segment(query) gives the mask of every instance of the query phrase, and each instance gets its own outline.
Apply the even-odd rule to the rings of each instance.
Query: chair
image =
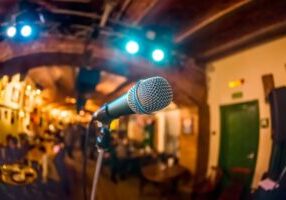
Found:
[[[230,174],[229,172],[228,177],[230,180],[230,184],[223,190],[221,196],[220,194],[219,200],[230,200],[228,199],[236,200],[240,200],[243,196],[246,190],[245,185],[247,184],[249,175],[252,173],[250,169],[249,168],[239,167],[234,167],[230,169]]]
[[[189,200],[191,198],[193,191],[193,178],[190,172],[188,171],[185,173],[184,173],[180,179],[179,184],[178,182],[178,187],[177,189],[181,197],[181,199],[187,199]]]
[[[222,172],[221,168],[213,166],[211,169],[211,173],[210,174],[206,179],[199,183],[194,185],[193,188],[192,199],[196,199],[200,200],[207,199],[216,199],[217,195],[218,197],[219,188],[223,175],[223,170]]]

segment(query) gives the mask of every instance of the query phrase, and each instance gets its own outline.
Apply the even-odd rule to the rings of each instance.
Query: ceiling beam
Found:
[[[282,21],[263,28],[234,40],[231,41],[214,48],[206,51],[201,54],[197,55],[198,60],[204,62],[209,62],[218,59],[236,52],[240,50],[244,49],[260,44],[269,40],[273,40],[275,38],[281,37],[286,35],[286,21]]]
[[[142,20],[155,6],[159,1],[160,0],[152,0],[149,4],[140,14],[133,22],[132,24],[134,25],[138,25]]]
[[[30,1],[39,5],[52,12],[56,14],[71,15],[82,17],[84,17],[94,19],[100,19],[100,17],[99,15],[95,13],[91,13],[80,11],[73,10],[67,9],[63,9],[59,8],[55,5],[49,2],[41,0],[30,0]]]
[[[117,13],[115,18],[117,19],[115,20],[120,20],[120,19],[130,4],[131,4],[132,0],[126,0],[122,3],[124,4],[122,5],[119,12]]]
[[[186,39],[190,37],[199,31],[203,29],[209,25],[219,20],[220,20],[230,14],[240,9],[251,2],[253,2],[253,0],[244,0],[239,2],[238,2],[226,8],[219,11],[214,14],[207,16],[202,20],[196,24],[190,27],[185,31],[184,32],[179,34],[175,39],[176,44],[177,43],[180,43],[184,41]]]
[[[53,1],[60,2],[67,2],[70,3],[68,2],[81,3],[89,3],[92,1],[90,0],[55,0]]]

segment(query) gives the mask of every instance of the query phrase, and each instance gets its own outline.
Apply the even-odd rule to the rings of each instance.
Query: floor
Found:
[[[164,197],[160,197],[159,192],[157,188],[151,185],[147,185],[144,189],[143,196],[139,191],[139,178],[135,176],[128,177],[123,180],[118,180],[118,182],[114,183],[110,180],[110,176],[108,168],[102,168],[100,179],[98,185],[96,199],[99,200],[160,200],[162,199],[175,200],[183,199],[177,194],[169,195]],[[82,167],[81,163],[81,156],[76,156],[75,161],[69,161],[74,166],[76,177],[76,183],[73,187],[72,192],[73,190],[72,199],[75,200],[82,200],[83,198],[82,190],[81,171]],[[91,189],[92,181],[95,165],[95,161],[89,161],[88,164],[87,176],[88,178],[88,184],[89,192]],[[191,199],[189,198],[183,198],[186,199]]]
[[[65,187],[58,182],[50,181],[47,183],[43,183],[40,181],[31,185],[23,186],[11,186],[0,183],[0,199],[3,200],[49,200],[84,200],[82,186],[82,157],[80,153],[75,153],[73,159],[65,159],[69,167],[67,169],[71,192],[68,197],[65,192]],[[111,181],[109,169],[108,167],[103,167],[101,171],[99,183],[97,189],[96,200],[191,200],[190,195],[184,195],[178,192],[176,193],[166,195],[166,193],[159,195],[160,191],[156,186],[149,184],[145,186],[143,194],[139,192],[140,190],[140,180],[138,176],[134,175],[133,176],[129,175],[126,178],[115,183]],[[94,170],[96,161],[92,160],[88,160],[87,177],[88,199],[90,199],[90,194]],[[196,200],[210,200],[210,198],[198,198],[197,196]],[[231,198],[225,198],[228,200]]]

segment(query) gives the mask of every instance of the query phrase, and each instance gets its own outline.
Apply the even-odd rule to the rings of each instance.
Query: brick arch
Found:
[[[36,54],[31,54],[12,58],[0,63],[0,75],[12,75],[16,73],[21,73],[25,74],[29,69],[41,66],[67,65],[74,66],[81,66],[84,62],[81,54],[71,53],[34,53]]]
[[[95,68],[119,74],[125,76],[132,81],[135,81],[141,78],[153,76],[162,76],[168,79],[174,89],[174,100],[180,104],[185,105],[204,104],[206,101],[206,79],[204,71],[198,68],[196,64],[191,58],[182,69],[174,67],[170,68],[159,68],[153,65],[144,58],[127,56],[122,52],[115,48],[106,47],[94,42],[89,45],[89,63],[85,63],[84,48],[84,41],[67,38],[51,37],[44,37],[28,44],[20,44],[5,42],[0,43],[0,48],[2,51],[0,55],[0,75],[8,74],[14,74],[18,72],[23,73],[27,72],[29,69],[39,66],[65,65],[76,66],[83,66],[88,65]]]

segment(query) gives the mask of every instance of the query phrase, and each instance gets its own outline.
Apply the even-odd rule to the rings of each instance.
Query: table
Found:
[[[7,184],[12,185],[25,185],[30,184],[34,182],[38,176],[36,170],[31,167],[26,165],[16,164],[12,164],[10,165],[4,165],[0,166],[1,177],[1,181]]]
[[[172,181],[178,178],[186,172],[187,172],[187,169],[182,166],[177,164],[170,167],[167,166],[163,168],[161,164],[153,164],[142,168],[142,173],[145,179],[152,182],[159,183],[164,183]]]
[[[162,165],[163,164],[154,164],[143,167],[141,171],[143,176],[145,180],[141,180],[140,183],[140,193],[143,193],[144,186],[146,185],[147,181],[150,183],[155,184],[158,188],[160,193],[160,197],[165,196],[169,194],[175,194],[177,191],[177,187],[179,179],[183,176],[186,171],[187,173],[187,169],[180,165],[176,164],[170,167]]]

